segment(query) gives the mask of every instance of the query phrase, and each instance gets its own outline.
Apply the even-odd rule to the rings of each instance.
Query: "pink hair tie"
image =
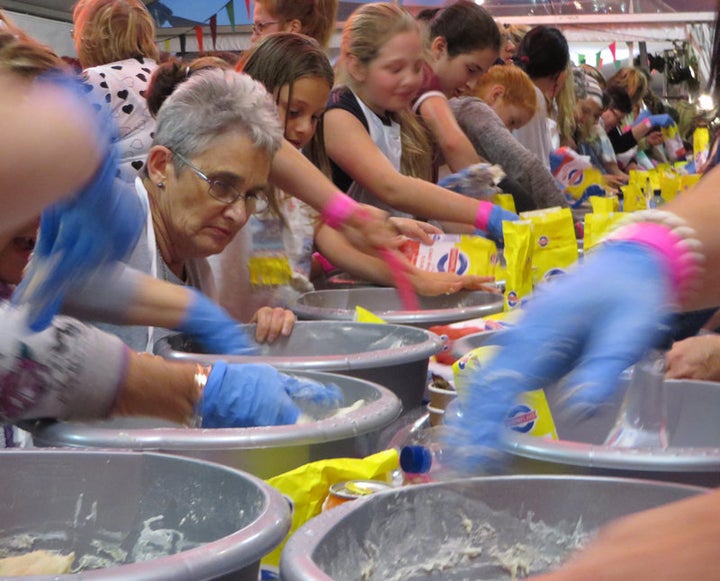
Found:
[[[336,192],[324,206],[321,215],[323,222],[332,228],[337,230],[344,226],[351,216],[358,209],[358,203],[342,192]]]
[[[491,213],[494,207],[492,203],[485,201],[480,201],[479,204],[474,223],[475,227],[484,231],[487,231]]]

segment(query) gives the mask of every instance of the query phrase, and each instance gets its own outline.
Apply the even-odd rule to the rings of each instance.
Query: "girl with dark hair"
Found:
[[[566,39],[558,29],[546,26],[537,26],[529,31],[521,42],[514,60],[528,75],[535,85],[539,108],[532,120],[523,127],[513,132],[517,139],[528,149],[537,155],[545,166],[549,168],[549,157],[553,147],[549,124],[554,124],[553,116],[555,99],[565,84],[567,67],[569,60],[569,51]]]

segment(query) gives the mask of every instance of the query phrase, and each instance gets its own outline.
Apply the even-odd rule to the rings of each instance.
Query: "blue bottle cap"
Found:
[[[402,448],[400,456],[400,465],[402,470],[407,473],[428,473],[432,464],[432,455],[430,450],[424,446],[416,445],[410,445]]]

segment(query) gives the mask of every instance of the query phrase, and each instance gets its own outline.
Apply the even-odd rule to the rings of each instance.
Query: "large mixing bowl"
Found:
[[[392,392],[377,384],[351,377],[317,372],[306,372],[295,374],[338,385],[348,406],[362,399],[364,404],[345,415],[303,424],[252,428],[198,429],[187,428],[152,418],[118,418],[105,421],[84,423],[62,422],[43,422],[27,423],[24,427],[32,432],[35,444],[39,446],[65,446],[91,448],[114,448],[161,451],[204,459],[244,470],[262,478],[268,478],[315,460],[339,457],[363,457],[377,451],[377,441],[380,431],[394,421],[402,411],[400,401]]]
[[[501,312],[503,308],[503,295],[481,291],[462,291],[448,295],[441,295],[429,297],[418,297],[420,310],[405,310],[396,290],[392,288],[358,287],[349,289],[314,291],[304,294],[288,306],[302,319],[353,320],[357,306],[370,311],[388,322],[424,327],[439,325],[480,317]]]
[[[257,581],[260,559],[280,544],[290,527],[290,515],[286,500],[276,491],[255,477],[221,466],[202,461],[158,454],[111,451],[33,451],[0,452],[0,487],[3,491],[3,500],[0,504],[0,554],[10,556],[43,549],[75,554],[75,567],[83,561],[93,568],[74,575],[34,576],[39,580],[196,581],[212,579]]]
[[[466,579],[511,579],[506,565],[515,558],[530,562],[530,573],[537,573],[561,562],[600,526],[612,519],[686,498],[706,491],[696,487],[627,479],[561,476],[511,476],[478,478],[411,486],[373,495],[332,509],[309,521],[290,538],[282,553],[280,568],[282,581],[347,581],[361,579],[368,581],[404,581],[412,579],[435,581],[458,581]]]
[[[647,478],[711,486],[720,486],[720,383],[680,380],[665,381],[667,408],[667,432],[670,446],[666,449],[630,449],[607,446],[603,444],[616,419],[627,383],[625,382],[603,409],[595,417],[579,422],[570,421],[555,412],[554,417],[560,441],[546,440],[510,431],[506,440],[506,447],[516,458],[512,466],[513,472],[528,473],[573,473]],[[547,393],[551,409],[557,411],[557,390],[549,389]]]
[[[332,321],[298,321],[289,337],[281,337],[271,344],[260,344],[256,355],[229,356],[208,354],[195,342],[182,334],[163,338],[155,344],[155,352],[168,359],[196,361],[205,364],[210,364],[221,358],[231,363],[252,363],[263,362],[290,372],[311,370],[333,372],[360,378],[375,382],[389,389],[401,399],[404,409],[409,410],[421,405],[426,383],[429,357],[441,350],[442,340],[436,335],[426,330],[408,326],[372,324]],[[248,325],[244,328],[250,336],[254,336],[256,326]]]

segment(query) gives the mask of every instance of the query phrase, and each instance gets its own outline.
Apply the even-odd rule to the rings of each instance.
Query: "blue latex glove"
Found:
[[[671,126],[675,124],[675,122],[671,116],[667,114],[659,114],[655,115],[645,114],[647,111],[643,111],[638,117],[633,125],[636,125],[644,122],[649,123],[651,127],[661,127],[666,128]]]
[[[519,220],[519,216],[516,214],[505,209],[495,204],[490,213],[486,231],[478,229],[474,233],[480,235],[487,234],[487,237],[500,244],[504,242],[502,225],[503,221],[515,221]]]
[[[129,185],[116,178],[120,153],[116,145],[111,142],[115,127],[109,115],[98,115],[99,123],[97,134],[99,148],[105,151],[104,158],[92,179],[70,199],[54,204],[43,211],[38,239],[28,270],[12,299],[15,304],[28,303],[30,307],[29,325],[32,331],[39,331],[47,327],[60,308],[65,294],[71,285],[76,284],[100,265],[123,259],[136,244],[145,223],[145,207]],[[86,100],[82,86],[65,75],[56,74],[45,77],[40,82],[50,82],[65,89],[79,100]]]
[[[560,413],[575,418],[591,416],[617,388],[622,371],[640,359],[646,350],[657,343],[662,336],[661,324],[669,317],[670,282],[660,258],[645,246],[630,242],[612,242],[604,245],[588,255],[583,265],[537,291],[528,304],[525,315],[516,326],[504,331],[497,341],[501,348],[496,357],[473,376],[460,407],[461,414],[445,418],[448,431],[446,443],[452,454],[451,461],[456,468],[470,472],[498,469],[503,457],[500,451],[504,419],[519,393],[549,386],[565,377],[557,387],[562,390]]]
[[[226,311],[196,289],[188,289],[193,293],[193,297],[183,319],[178,325],[176,329],[197,339],[209,353],[243,355],[252,354],[258,351],[258,346],[245,332],[236,320],[231,317]]]
[[[208,428],[265,426],[295,423],[300,413],[297,403],[311,402],[315,405],[327,409],[338,406],[343,401],[339,389],[333,385],[326,386],[309,379],[293,377],[282,373],[269,365],[261,364],[228,365],[221,361],[214,365],[204,389],[199,411],[202,418],[202,427]]]
[[[506,175],[497,166],[493,166],[489,164],[481,162],[470,166],[456,173],[448,175],[441,179],[437,184],[454,192],[478,199],[483,199],[495,193],[498,189],[496,185]]]

